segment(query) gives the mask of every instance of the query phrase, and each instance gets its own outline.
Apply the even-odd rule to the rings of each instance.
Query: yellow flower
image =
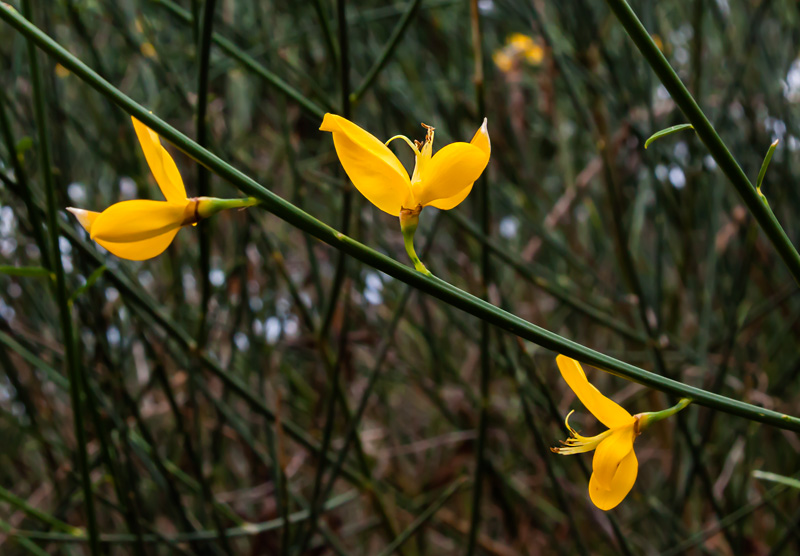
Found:
[[[538,65],[543,61],[545,53],[544,48],[531,37],[520,33],[514,33],[506,39],[506,43],[504,47],[496,51],[493,55],[493,59],[497,67],[504,73],[510,72],[518,63],[524,59],[529,65]]]
[[[531,65],[537,65],[541,63],[544,58],[544,49],[538,44],[534,43],[523,52],[527,62]]]
[[[326,114],[319,130],[331,132],[337,154],[346,173],[357,189],[372,203],[384,212],[400,218],[407,249],[418,270],[429,274],[413,252],[413,244],[410,240],[416,228],[419,214],[424,207],[431,206],[444,210],[453,209],[465,199],[488,163],[491,149],[486,118],[469,143],[458,142],[447,145],[433,155],[434,128],[423,124],[427,131],[424,142],[413,142],[405,136],[394,136],[384,143],[368,132],[345,118],[332,114]],[[415,167],[411,177],[387,144],[395,139],[402,139],[410,146],[416,157]]]
[[[143,56],[153,59],[157,58],[157,53],[155,47],[150,42],[145,42],[140,45],[140,50]]]
[[[67,208],[96,242],[113,254],[121,258],[131,260],[145,260],[161,254],[169,245],[182,227],[195,224],[200,220],[228,208],[241,208],[258,204],[253,198],[227,200],[206,197],[188,198],[182,179],[173,159],[161,143],[158,135],[136,119],[132,117],[135,130],[148,164],[166,201],[134,200],[119,202],[109,207],[101,213],[71,207]]]
[[[663,42],[661,38],[658,34],[652,34],[651,36],[658,49],[663,52],[664,50],[664,46]]]
[[[568,423],[572,410],[565,421],[571,436],[558,448],[550,448],[553,452],[563,455],[570,455],[595,450],[592,464],[593,470],[589,484],[589,494],[593,503],[601,510],[610,510],[617,506],[630,492],[638,474],[638,461],[633,449],[634,440],[646,428],[655,422],[675,414],[691,402],[683,398],[676,406],[660,412],[644,413],[633,416],[623,408],[605,396],[591,384],[577,360],[558,354],[556,361],[563,378],[583,404],[609,430],[592,437],[581,436]]]
[[[492,57],[495,64],[503,73],[508,73],[513,69],[514,61],[512,57],[504,49],[500,49],[495,52]]]
[[[507,45],[511,46],[520,52],[524,52],[529,49],[535,46],[534,40],[530,37],[521,33],[514,33],[508,37],[506,41]]]

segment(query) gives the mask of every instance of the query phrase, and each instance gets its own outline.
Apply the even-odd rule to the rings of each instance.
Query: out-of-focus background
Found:
[[[488,329],[489,388],[479,522],[474,522],[476,450],[480,418],[481,322],[337,252],[261,209],[224,213],[181,232],[163,256],[140,263],[119,260],[93,244],[71,216],[62,210],[60,242],[85,397],[81,418],[102,552],[110,554],[368,554],[441,555],[466,553],[472,529],[477,554],[796,554],[800,549],[798,492],[753,471],[792,476],[800,463],[798,435],[697,407],[649,429],[635,444],[641,470],[632,492],[618,508],[605,514],[590,504],[587,489],[592,453],[562,458],[548,450],[566,436],[563,418],[587,435],[603,430],[562,381],[552,353],[495,328]],[[318,130],[324,112],[343,113],[384,141],[397,133],[423,140],[422,122],[436,127],[436,147],[470,138],[486,116],[492,141],[491,163],[469,198],[453,211],[423,210],[416,239],[421,257],[435,275],[471,293],[482,294],[481,250],[489,245],[489,301],[540,326],[640,367],[750,403],[796,415],[800,406],[800,305],[796,284],[696,135],[688,129],[643,146],[649,135],[686,120],[603,1],[480,0],[472,14],[469,1],[216,1],[208,67],[207,148],[267,188],[369,246],[407,264],[398,220],[372,206],[346,181],[329,134]],[[76,460],[77,446],[59,313],[47,272],[22,275],[6,267],[42,267],[44,185],[28,50],[23,36],[0,22],[0,103],[5,121],[0,139],[0,467],[0,554],[87,555],[87,508]],[[761,191],[796,245],[800,163],[800,8],[789,0],[638,0],[630,3],[752,181],[771,142],[780,140]],[[205,0],[61,0],[33,3],[35,24],[124,93],[195,139]],[[161,199],[127,115],[65,68],[38,52],[58,205],[100,210],[123,199]],[[674,399],[587,367],[588,379],[634,414],[669,407]],[[198,194],[199,165],[169,145],[191,196]],[[215,197],[241,196],[231,185],[211,174],[208,189]],[[488,188],[490,237],[482,233],[483,188]],[[405,144],[391,146],[410,170],[414,162]],[[482,52],[483,87],[476,86],[476,43]]]

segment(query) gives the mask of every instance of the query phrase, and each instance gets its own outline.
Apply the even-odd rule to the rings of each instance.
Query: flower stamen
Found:
[[[418,157],[420,155],[419,146],[420,146],[418,141],[413,142],[407,137],[403,135],[395,135],[386,141],[384,144],[388,146],[390,142],[396,139],[401,139],[405,141],[412,149]]]
[[[606,430],[602,433],[595,436],[589,437],[582,436],[574,429],[570,425],[568,421],[574,410],[573,410],[566,416],[565,423],[571,437],[564,441],[560,441],[562,445],[561,447],[551,447],[551,451],[560,455],[569,455],[587,452],[595,450],[600,443],[613,433],[613,429]]]

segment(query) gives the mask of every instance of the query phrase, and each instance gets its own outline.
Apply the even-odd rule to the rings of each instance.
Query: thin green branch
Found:
[[[379,556],[390,556],[398,550],[400,546],[416,533],[418,529],[434,516],[437,511],[455,494],[469,482],[464,477],[457,480],[446,489],[439,498],[435,501],[405,530],[382,551],[379,554]]]
[[[667,60],[626,0],[606,0],[629,36],[652,68],[677,105],[689,121],[715,161],[737,191],[783,260],[796,282],[800,285],[800,256],[773,213],[762,201],[757,191],[693,97]]]
[[[83,416],[84,393],[81,388],[82,380],[81,376],[82,372],[76,351],[71,310],[68,298],[65,273],[62,263],[59,239],[57,194],[52,171],[50,137],[47,125],[49,118],[47,114],[45,94],[37,58],[34,41],[29,39],[27,43],[36,124],[39,143],[39,161],[46,192],[47,208],[46,213],[49,238],[51,270],[56,274],[55,293],[65,353],[65,362],[70,382],[70,396],[73,415],[73,427],[75,436],[77,461],[81,479],[90,544],[91,553],[95,556],[100,555],[97,524],[88,465],[86,427]],[[16,17],[33,27],[33,14],[30,1],[23,1],[22,8],[29,21],[15,12]],[[5,11],[12,11],[4,4],[0,7]]]
[[[471,556],[475,553],[480,529],[484,478],[487,466],[486,451],[490,398],[491,359],[490,354],[490,332],[489,323],[482,319],[480,330],[480,369],[479,390],[480,394],[479,409],[478,433],[475,450],[475,469],[470,524],[468,535],[466,554]],[[479,117],[485,117],[486,106],[485,102],[482,33],[481,18],[477,0],[471,0],[470,5],[471,33],[474,64],[474,88]],[[482,234],[488,241],[490,238],[490,207],[489,184],[486,175],[487,169],[479,180],[474,205],[475,219],[480,221]],[[487,243],[482,243],[480,260],[481,282],[481,300],[488,301],[488,290],[491,277],[490,257],[491,251]]]
[[[72,533],[61,533],[32,531],[15,529],[11,529],[7,532],[10,536],[59,543],[85,543],[89,540],[86,535],[79,531]],[[218,538],[218,532],[214,530],[201,530],[191,532],[181,533],[171,536],[164,536],[153,534],[144,534],[141,539],[147,543],[158,543],[171,544],[198,541],[210,541]],[[223,534],[230,539],[258,535],[283,528],[285,522],[281,517],[261,523],[247,523],[238,527],[224,529]],[[322,507],[322,512],[328,512],[339,508],[357,499],[359,494],[355,491],[351,491],[329,499]],[[137,541],[136,536],[128,534],[104,534],[99,538],[103,544],[129,544]],[[289,515],[289,524],[300,523],[309,519],[309,513],[306,509]]]
[[[356,103],[369,88],[380,72],[389,61],[418,9],[422,0],[410,0],[409,4],[401,19],[397,24],[380,54],[354,93],[350,96],[351,102]]]
[[[211,40],[216,0],[205,0],[200,23],[200,39],[198,43],[198,71],[196,125],[196,135],[198,144],[205,148],[208,146],[208,125],[207,118],[210,56]],[[207,332],[208,306],[211,297],[210,270],[210,240],[213,221],[209,220],[203,223],[199,230],[201,302],[200,306],[201,316],[198,331],[198,343],[202,346],[205,342]],[[200,164],[197,168],[197,196],[211,196],[210,173]]]
[[[289,98],[296,102],[311,115],[319,119],[323,118],[326,110],[320,107],[278,76],[241,49],[228,39],[215,32],[211,37],[213,43],[220,47],[224,52],[247,68],[267,81]],[[151,0],[162,5],[175,15],[189,24],[192,20],[192,14],[169,0]]]

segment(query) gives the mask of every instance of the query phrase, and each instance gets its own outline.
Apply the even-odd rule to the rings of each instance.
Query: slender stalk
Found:
[[[18,509],[27,515],[49,526],[58,531],[74,536],[79,536],[83,534],[83,531],[64,522],[51,515],[32,506],[22,499],[0,485],[0,499],[13,507]]]
[[[263,208],[301,230],[371,266],[450,305],[522,338],[610,373],[675,396],[691,398],[693,403],[787,430],[800,431],[800,418],[756,406],[669,379],[593,350],[533,324],[488,303],[440,279],[427,277],[347,236],[294,206],[178,131],[118,90],[48,36],[14,11],[0,4],[0,18],[26,37],[34,41],[38,46],[89,85],[145,124],[185,153],[249,195],[259,199]],[[159,311],[155,311],[162,326],[166,317]],[[196,345],[191,338],[183,338],[189,347]]]
[[[196,128],[197,143],[206,149],[208,143],[208,125],[207,118],[209,74],[211,39],[216,0],[205,0],[203,4],[202,19],[200,23],[200,35],[198,45],[198,74],[197,97]],[[198,344],[202,346],[205,342],[207,332],[208,306],[211,296],[210,271],[210,240],[213,222],[209,220],[201,225],[199,231],[200,262],[199,267],[200,273],[201,297],[200,306],[201,316],[198,331]],[[197,188],[198,196],[211,196],[210,174],[204,166],[198,164],[197,171]]]
[[[32,192],[28,184],[27,175],[17,155],[15,143],[5,107],[7,101],[4,95],[0,95],[0,128],[6,148],[23,201],[26,207],[31,224],[34,238],[39,249],[43,265],[48,268],[52,268],[50,261],[50,255],[43,231],[41,216],[36,207]]]
[[[334,65],[338,65],[339,55],[336,45],[333,38],[333,34],[329,23],[328,14],[325,13],[325,10],[321,0],[313,0],[313,5],[321,28],[322,28],[324,40],[328,53],[329,60]]]
[[[32,531],[15,529],[9,529],[8,534],[20,538],[33,539],[51,542],[70,543],[84,543],[88,542],[88,537],[81,532],[71,533],[61,533]],[[141,539],[147,543],[157,543],[172,544],[214,540],[219,533],[215,530],[201,530],[181,533],[169,537],[155,534],[144,534]],[[281,517],[269,521],[258,523],[247,523],[241,526],[225,529],[224,534],[229,539],[253,536],[284,528],[285,522]],[[357,499],[357,493],[352,491],[335,497],[325,502],[322,511],[326,513],[339,508]],[[136,536],[129,534],[102,534],[101,541],[108,544],[128,544],[137,542]],[[309,513],[306,509],[289,515],[289,523],[301,523],[309,519]]]
[[[553,469],[552,460],[549,456],[551,452],[544,440],[540,427],[535,418],[533,409],[530,405],[533,398],[530,392],[532,386],[521,367],[512,355],[512,351],[505,344],[501,344],[505,355],[510,360],[507,366],[509,375],[514,380],[525,422],[533,437],[538,451],[543,461],[547,475],[557,502],[565,516],[579,553],[584,556],[588,555],[582,532],[576,522],[575,517],[563,492]]]
[[[339,71],[340,93],[342,116],[349,119],[351,110],[350,91],[350,71],[348,39],[346,15],[346,0],[337,0],[337,10],[339,57]],[[346,256],[340,252],[337,259],[334,278],[328,298],[327,310],[320,329],[320,338],[324,338],[327,334],[335,313],[344,280],[346,268]],[[346,179],[342,194],[341,226],[343,234],[349,234],[353,201],[352,188],[351,184]]]
[[[379,556],[390,556],[396,552],[407,540],[417,532],[417,530],[433,517],[438,510],[456,493],[467,484],[466,479],[462,478],[457,480],[452,484],[421,514],[416,518],[412,524],[395,539],[383,550],[379,554]]]
[[[38,63],[34,41],[28,39],[27,46],[30,63],[32,92],[34,97],[34,109],[39,145],[39,160],[43,180],[45,184],[47,203],[47,227],[49,235],[51,270],[56,274],[55,293],[65,353],[65,361],[70,382],[70,392],[77,457],[84,499],[91,553],[95,556],[100,555],[99,537],[88,465],[86,427],[83,416],[84,395],[81,388],[82,381],[81,376],[82,370],[77,356],[73,333],[71,309],[68,300],[66,279],[62,263],[59,241],[58,212],[55,183],[52,172],[50,139],[47,127],[48,116],[46,110],[45,93]],[[22,4],[23,12],[32,26],[33,14],[30,0],[25,0]],[[10,10],[3,5],[2,10]]]
[[[377,76],[391,58],[400,41],[403,37],[405,32],[421,4],[421,0],[410,0],[407,8],[402,17],[393,30],[382,51],[356,90],[350,97],[352,102],[356,103],[370,87]]]
[[[406,251],[416,270],[427,276],[432,276],[432,274],[425,266],[417,255],[414,245],[414,237],[418,226],[419,216],[419,212],[414,212],[407,209],[402,209],[399,217],[401,230]]]
[[[800,285],[800,256],[771,210],[763,203],[754,187],[734,157],[665,57],[626,0],[605,0],[617,17],[627,33],[654,71],[675,102],[691,124],[715,161],[737,191],[783,260],[796,282]]]
[[[342,372],[343,360],[346,356],[346,332],[343,332],[339,337],[338,356],[332,368],[328,373],[329,391],[325,401],[327,409],[321,444],[321,453],[326,453],[329,449],[331,443],[336,412],[336,391]],[[311,516],[309,520],[308,527],[298,545],[297,555],[304,554],[317,528],[318,511],[322,500],[323,490],[324,472],[327,461],[320,457],[315,476],[311,499]],[[349,311],[346,311],[343,320],[343,331],[346,331],[349,326]],[[345,292],[345,300],[343,304],[347,307],[349,299],[348,292]]]
[[[490,331],[488,322],[482,319],[480,331],[480,376],[479,389],[480,395],[478,433],[475,454],[475,471],[470,525],[466,555],[471,556],[475,553],[480,527],[484,476],[486,472],[486,449],[490,399],[490,374],[491,370],[490,351]],[[470,5],[471,28],[474,65],[474,73],[473,77],[479,117],[485,116],[484,71],[483,62],[481,21],[478,0],[471,0]],[[490,202],[488,181],[485,171],[479,182],[475,205],[477,218],[480,222],[483,237],[490,238]],[[481,300],[488,300],[488,290],[490,279],[490,247],[484,242],[481,246],[480,268],[481,272]]]
[[[24,537],[17,537],[17,541],[21,547],[36,556],[49,556],[48,553],[43,550],[30,540]],[[4,532],[13,536],[16,530],[7,522],[3,520],[0,520],[0,531]]]
[[[225,53],[251,71],[263,78],[286,96],[299,104],[310,116],[321,119],[327,111],[320,107],[280,77],[271,71],[237,46],[233,42],[217,33],[213,33],[211,37],[213,43],[220,47]],[[192,23],[192,14],[169,0],[153,0],[166,8],[172,13],[187,23]]]

